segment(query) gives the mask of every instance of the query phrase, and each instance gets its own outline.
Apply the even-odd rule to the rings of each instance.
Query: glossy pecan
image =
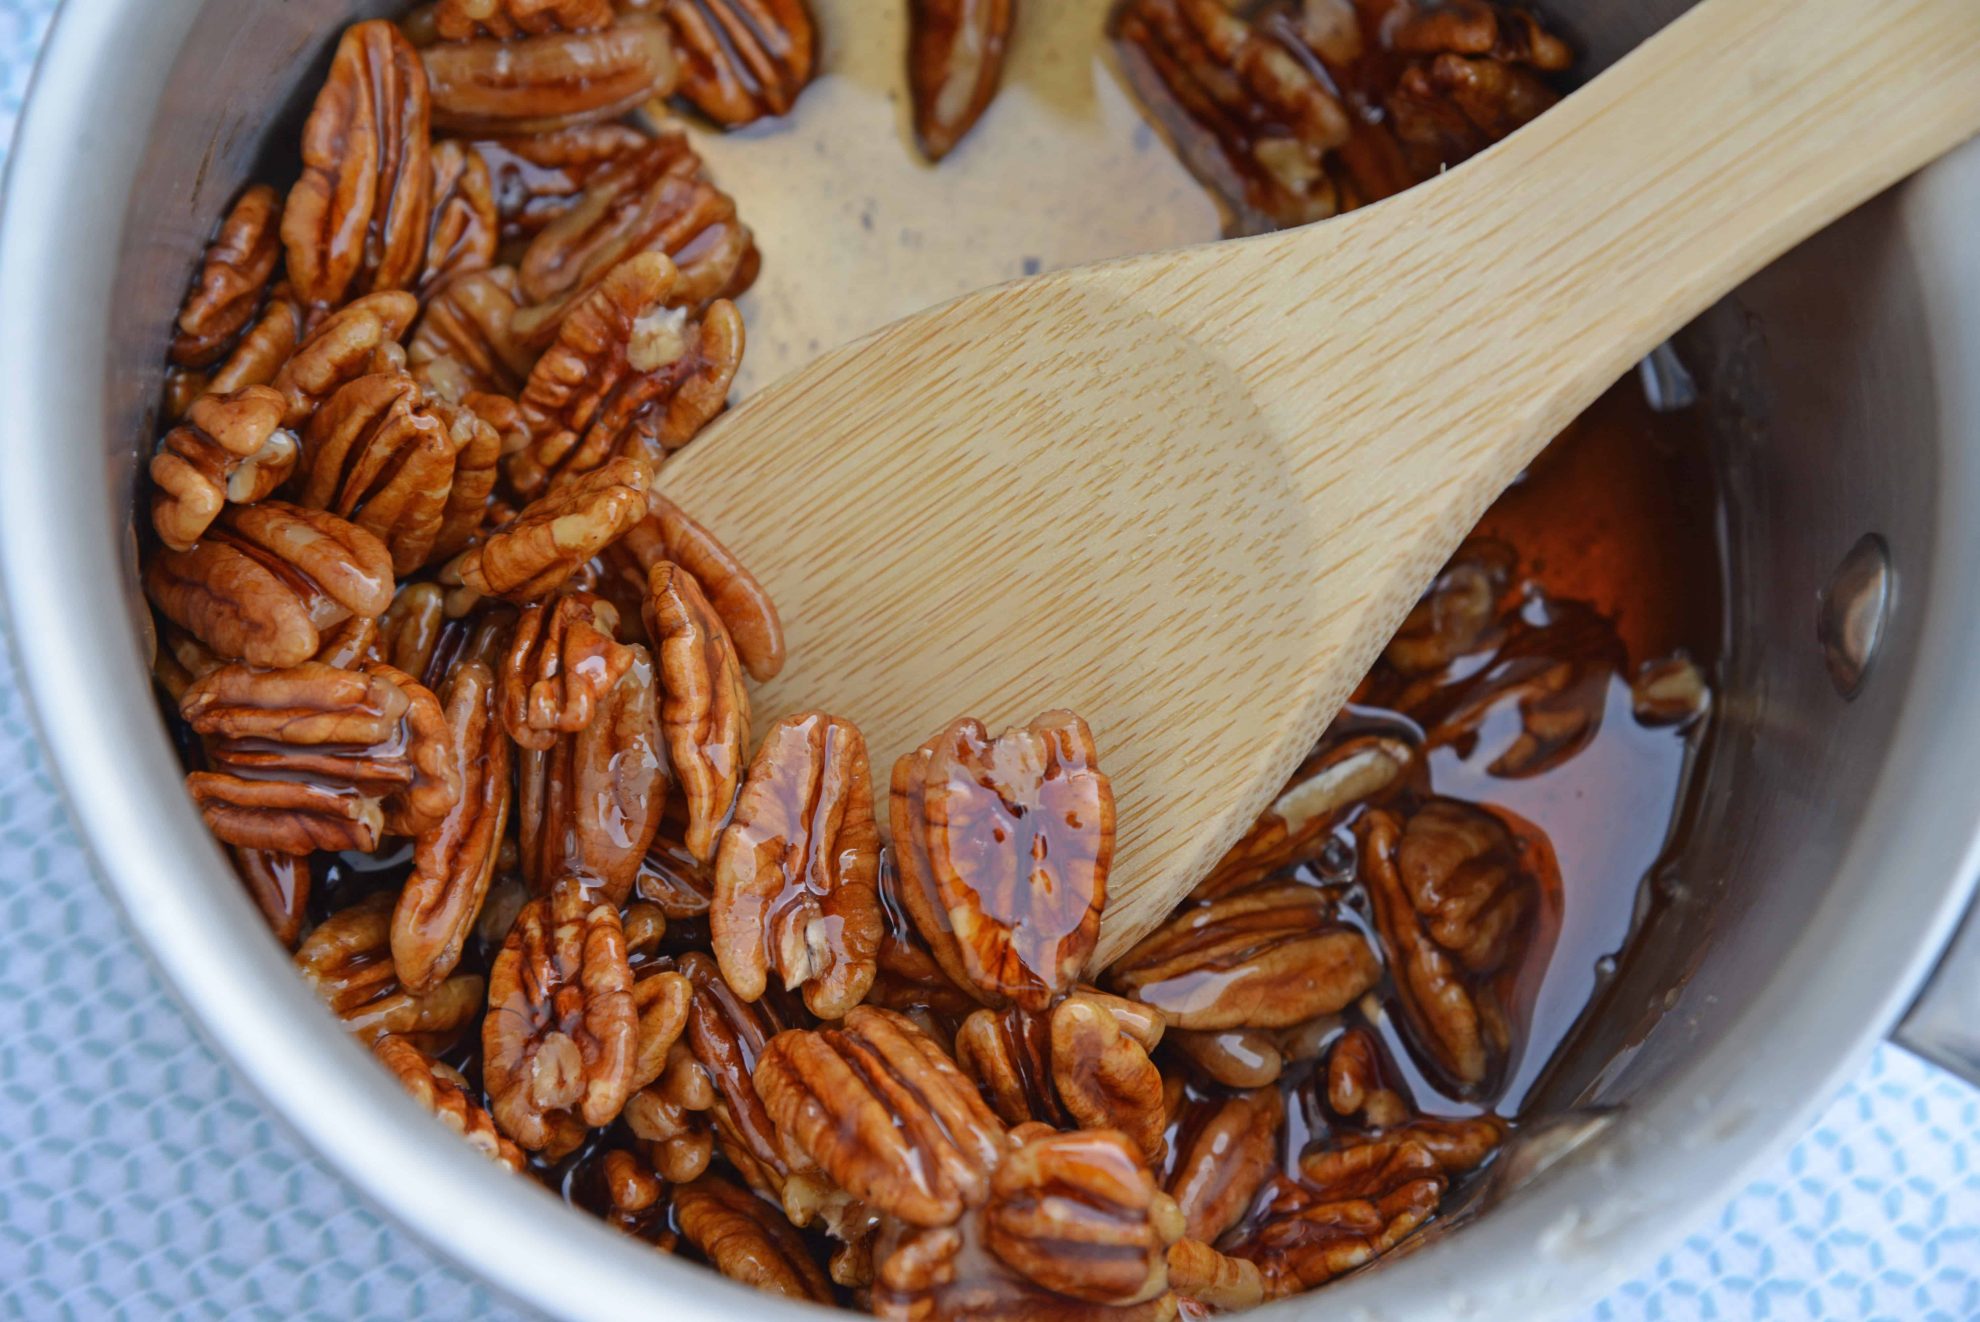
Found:
[[[630,1097],[640,1026],[618,910],[608,901],[589,892],[579,877],[565,877],[523,908],[490,969],[488,1010],[483,1023],[483,1071],[493,1113],[502,1130],[524,1148],[558,1157],[576,1146],[588,1128],[610,1124]]]
[[[457,410],[447,419],[425,402],[419,384],[409,375],[396,371],[363,376],[341,387],[311,418],[303,434],[304,448],[299,503],[347,518],[378,537],[389,549],[395,574],[408,575],[433,558],[449,503],[458,450],[475,443],[478,420]],[[498,445],[490,433],[481,457]],[[481,484],[484,499],[489,483]]]
[[[300,936],[310,892],[311,874],[307,856],[288,854],[256,849],[230,848],[229,852],[237,872],[277,939],[285,948],[293,950]]]
[[[670,1191],[657,1172],[639,1155],[623,1148],[612,1148],[599,1155],[594,1163],[580,1162],[578,1179],[572,1183],[590,1182],[602,1197],[603,1206],[595,1208],[602,1218],[621,1232],[648,1241],[669,1252],[679,1240],[667,1224],[671,1210]]]
[[[432,122],[436,128],[470,134],[524,134],[613,119],[674,88],[677,75],[674,53],[664,28],[652,21],[629,17],[602,31],[549,33],[510,41],[482,39],[433,45],[421,52],[432,99]]]
[[[1141,1040],[1124,1029],[1123,1018],[1133,1025],[1133,1004],[1123,1004],[1124,1014],[1117,1014],[1113,1004],[1120,999],[1093,993],[1074,993],[1052,1011],[1050,1032],[1053,1083],[1066,1111],[1081,1128],[1118,1130],[1132,1142],[1144,1162],[1161,1164],[1167,1149],[1165,1134],[1168,1118],[1162,1075],[1148,1056],[1160,1036],[1160,1018],[1148,1017]]]
[[[279,230],[280,201],[272,188],[256,184],[246,189],[233,205],[208,248],[177,318],[177,331],[169,353],[170,362],[181,367],[205,367],[221,359],[256,314],[282,251]]]
[[[910,0],[908,11],[910,28],[908,66],[916,136],[923,151],[931,160],[941,160],[969,132],[997,92],[1018,0]]]
[[[1009,1153],[994,1173],[983,1219],[985,1246],[1008,1267],[1053,1292],[1101,1304],[1129,1305],[1155,1298],[1168,1289],[1167,1249],[1183,1235],[1184,1220],[1174,1201],[1160,1189],[1134,1146],[1121,1134],[1103,1129],[1039,1137]]]
[[[403,364],[403,352],[398,343],[418,312],[418,301],[408,292],[392,290],[370,294],[334,311],[311,330],[269,383],[289,402],[283,425],[302,428],[322,404],[345,385],[367,375],[397,371]]]
[[[522,604],[545,598],[564,584],[577,570],[643,516],[652,469],[642,460],[622,458],[560,485],[533,500],[515,518],[501,525],[451,563],[441,577],[479,594],[498,596]]]
[[[405,1037],[386,1035],[372,1044],[374,1055],[391,1071],[410,1096],[472,1147],[509,1170],[520,1173],[526,1168],[527,1158],[523,1151],[499,1133],[491,1116],[473,1098],[463,1077],[455,1070],[428,1056]]]
[[[393,958],[403,984],[416,991],[434,986],[454,970],[472,931],[493,874],[511,802],[510,745],[495,714],[495,681],[487,666],[477,661],[455,668],[441,696],[462,791],[452,810],[415,841],[414,868],[397,901],[391,935]]]
[[[148,467],[152,482],[151,519],[161,541],[176,552],[189,550],[228,503],[251,504],[267,496],[284,481],[295,466],[300,444],[294,433],[280,427],[284,406],[283,396],[265,386],[253,386],[231,395],[206,394],[190,406],[185,422],[164,436]]]
[[[1469,982],[1459,959],[1432,937],[1399,877],[1396,856],[1405,827],[1394,814],[1380,810],[1370,813],[1359,825],[1362,877],[1374,910],[1376,926],[1386,951],[1404,1020],[1413,1041],[1461,1091],[1482,1087],[1507,1045],[1509,1033],[1503,1019]]]
[[[525,747],[520,755],[518,816],[523,874],[539,890],[567,871],[581,874],[616,904],[624,901],[658,825],[667,794],[667,761],[658,738],[654,668],[645,649],[631,646],[625,671],[599,704],[591,721],[577,732],[557,736],[546,750]]]
[[[718,297],[736,297],[752,283],[760,263],[750,230],[738,220],[735,201],[709,181],[684,133],[676,131],[647,140],[641,148],[622,154],[592,178],[574,204],[545,225],[523,254],[519,270],[522,293],[530,304],[517,314],[513,328],[518,340],[535,350],[549,346],[572,307],[595,290],[621,262],[643,251],[663,253],[676,263],[677,277],[666,297],[670,305],[699,311]]]
[[[460,797],[461,785],[450,733],[437,699],[407,675],[375,661],[355,671],[310,662],[278,671],[235,664],[218,669],[188,687],[179,713],[206,742],[210,770],[189,773],[186,784],[215,835],[233,845],[299,855],[319,848],[373,850],[381,834],[417,835],[438,823]]]
[[[1186,165],[1224,200],[1235,214],[1235,228],[1246,232],[1305,223],[1333,215],[1339,208],[1338,190],[1327,168],[1327,154],[1347,140],[1350,128],[1347,112],[1321,77],[1269,32],[1261,29],[1220,0],[1130,0],[1115,13],[1112,26],[1132,86],[1173,138]]]
[[[1265,1276],[1268,1292],[1275,1296],[1311,1288],[1363,1264],[1400,1242],[1436,1210],[1448,1183],[1435,1158],[1420,1143],[1352,1140],[1317,1152],[1302,1168],[1312,1186],[1232,1247],[1232,1255],[1255,1261]]]
[[[1053,1082],[1052,1016],[1011,1007],[999,1011],[981,1007],[971,1012],[956,1031],[954,1045],[958,1066],[975,1081],[998,1116],[1013,1126],[1035,1121],[1058,1127],[1066,1127],[1069,1122]]]
[[[589,726],[602,699],[617,685],[634,659],[633,651],[615,640],[620,620],[615,606],[589,593],[568,591],[549,602],[527,607],[520,616],[501,674],[502,722],[517,745],[538,751],[550,749],[559,734],[573,734]]]
[[[1340,1010],[1376,983],[1381,967],[1361,934],[1340,920],[1337,899],[1331,892],[1296,882],[1267,882],[1236,892],[1205,905],[1182,909],[1122,957],[1109,972],[1115,988],[1160,1009],[1172,1025],[1187,1029],[1279,1028]]]
[[[345,29],[328,76],[305,125],[302,139],[303,172],[291,191],[280,222],[289,278],[302,302],[330,307],[369,291],[408,289],[418,278],[426,259],[433,194],[433,173],[430,159],[428,82],[418,54],[394,23],[373,19]]]
[[[376,657],[405,672],[421,678],[423,682],[434,673],[431,665],[448,622],[444,612],[445,593],[436,583],[414,582],[402,586],[380,619],[380,630],[375,646]]]
[[[1680,651],[1669,656],[1645,661],[1639,667],[1631,682],[1632,711],[1639,723],[1655,726],[1688,727],[1709,711],[1711,703],[1710,688],[1700,668],[1689,656]]]
[[[1501,1147],[1508,1132],[1505,1122],[1492,1114],[1463,1119],[1413,1118],[1373,1135],[1356,1135],[1340,1143],[1316,1147],[1301,1156],[1300,1174],[1323,1191],[1363,1170],[1390,1159],[1404,1146],[1420,1147],[1446,1176],[1456,1177],[1478,1168]]]
[[[1413,607],[1385,649],[1384,658],[1399,673],[1411,677],[1438,673],[1459,657],[1498,645],[1498,622],[1503,603],[1516,575],[1517,557],[1510,545],[1494,539],[1472,538],[1462,545]]]
[[[673,263],[663,255],[646,251],[624,261],[561,322],[555,342],[534,366],[518,402],[534,443],[508,461],[508,477],[519,493],[532,497],[558,478],[587,473],[618,456],[635,456],[655,462],[688,441],[722,409],[743,351],[743,324],[732,303],[718,299],[698,321],[669,302],[677,274]]]
[[[1110,783],[1098,764],[1091,733],[1080,717],[1056,710],[991,740],[981,723],[965,717],[895,764],[891,801],[893,836],[899,855],[902,900],[930,951],[952,979],[994,1006],[1008,1001],[1040,1010],[1075,984],[1095,944],[1114,847],[1114,811]]]
[[[1393,49],[1412,58],[1401,71],[1385,102],[1389,120],[1415,171],[1421,178],[1455,165],[1537,117],[1559,99],[1541,75],[1566,69],[1573,59],[1570,49],[1525,12],[1477,0],[1463,1],[1420,10],[1404,5],[1387,26]]]
[[[454,447],[454,471],[428,563],[446,560],[464,549],[487,522],[506,440],[491,418],[503,418],[501,411],[487,412],[484,400],[504,405],[511,402],[471,393],[458,405],[443,398],[428,398],[426,407],[443,424]]]
[[[807,0],[666,0],[664,11],[681,61],[680,93],[707,116],[727,128],[765,117],[787,114],[814,73],[815,26]]]
[[[1177,1300],[1167,1292],[1135,1305],[1107,1306],[1050,1291],[1009,1268],[974,1245],[971,1226],[917,1228],[889,1224],[872,1250],[874,1267],[870,1304],[875,1315],[898,1322],[926,1322],[940,1318],[966,1318],[976,1322],[1173,1322],[1178,1315]]]
[[[1430,800],[1408,817],[1395,853],[1395,868],[1414,909],[1425,921],[1429,935],[1473,974],[1489,974],[1504,966],[1537,899],[1537,882],[1522,866],[1518,844],[1501,818],[1470,804],[1443,798]]]
[[[250,386],[269,385],[300,344],[305,330],[305,312],[287,280],[275,285],[259,318],[245,330],[223,362],[208,376],[203,389],[216,394],[231,394]],[[183,408],[176,416],[184,416]]]
[[[144,591],[160,612],[220,657],[275,667],[299,664],[317,654],[325,631],[354,615],[374,618],[390,604],[393,580],[389,553],[374,535],[329,513],[267,499],[254,505],[227,505],[196,545],[182,552],[168,550],[149,556],[144,567]]]
[[[472,145],[489,166],[504,239],[529,237],[569,209],[587,188],[592,179],[627,153],[639,151],[652,142],[652,136],[627,124],[603,123],[577,126],[545,133],[479,140]]]
[[[1184,1238],[1171,1246],[1165,1257],[1171,1289],[1175,1294],[1200,1306],[1195,1310],[1239,1311],[1256,1306],[1264,1300],[1266,1293],[1265,1277],[1255,1263],[1218,1252],[1200,1239]]]
[[[476,975],[455,975],[426,993],[408,993],[399,982],[390,956],[389,933],[393,903],[391,895],[379,893],[331,915],[303,940],[294,959],[304,979],[355,1036],[369,1043],[389,1034],[404,1037],[416,1045],[438,1049],[450,1043],[460,1030],[472,1024],[481,1007],[483,981]]]
[[[499,225],[487,163],[479,154],[457,140],[445,140],[432,147],[432,202],[424,263],[417,284],[425,292],[450,277],[490,268],[499,242]]]
[[[1401,737],[1366,733],[1327,743],[1295,772],[1282,791],[1192,893],[1192,899],[1211,900],[1257,883],[1296,864],[1323,856],[1339,822],[1353,809],[1363,804],[1380,802],[1422,773],[1422,762],[1414,747]]]
[[[643,968],[635,972],[633,999],[639,1018],[638,1040],[629,1087],[635,1092],[648,1088],[662,1077],[674,1047],[682,1041],[694,993],[693,984],[678,971]],[[633,932],[627,931],[628,949],[632,949]]]
[[[660,721],[672,767],[685,795],[688,820],[683,842],[691,855],[704,863],[714,858],[721,831],[730,819],[740,782],[749,727],[749,705],[735,651],[726,632],[690,574],[670,562],[661,561],[650,569],[644,613],[647,632],[655,648],[661,688]]]
[[[536,358],[513,338],[509,325],[518,305],[515,268],[501,266],[453,277],[437,285],[429,296],[406,348],[408,367],[414,376],[440,396],[463,401],[473,391],[509,396],[519,392]]]
[[[712,533],[656,490],[648,490],[646,517],[637,522],[606,553],[607,564],[644,594],[652,564],[666,559],[686,570],[701,589],[723,625],[743,666],[757,681],[768,681],[781,672],[786,653],[781,621],[766,589]]]
[[[636,890],[641,897],[656,904],[669,919],[705,918],[711,902],[713,883],[709,868],[688,854],[684,846],[663,832],[658,834],[641,863],[636,879]]]
[[[803,1238],[778,1210],[757,1196],[717,1177],[707,1175],[674,1191],[675,1212],[683,1235],[724,1275],[771,1294],[823,1304],[833,1303],[835,1296],[824,1271],[811,1256]]]
[[[1368,1029],[1358,1026],[1347,1029],[1335,1043],[1328,1056],[1325,1079],[1327,1104],[1338,1116],[1355,1118],[1370,1129],[1384,1130],[1402,1124],[1410,1115],[1410,1106],[1401,1094],[1389,1086],[1379,1043]]]
[[[715,1102],[715,1090],[684,1036],[671,1045],[659,1079],[630,1098],[623,1115],[630,1132],[646,1143],[651,1165],[672,1183],[686,1183],[706,1171],[713,1151],[713,1132],[707,1117]]]
[[[802,988],[807,1007],[821,1019],[838,1019],[862,1000],[874,977],[882,919],[876,887],[879,843],[864,739],[850,723],[814,711],[778,720],[766,734],[752,763],[716,856],[710,923],[713,949],[726,981],[746,1001],[758,1000],[773,969],[788,992]]]
[[[1278,1163],[1280,1134],[1286,1112],[1280,1090],[1271,1086],[1193,1101],[1185,1109],[1176,1137],[1176,1160],[1166,1185],[1184,1216],[1185,1232],[1192,1239],[1212,1243],[1241,1221]]]
[[[1260,1088],[1278,1081],[1286,1064],[1279,1030],[1239,1028],[1196,1031],[1173,1029],[1166,1034],[1165,1041],[1212,1080],[1228,1087],[1243,1089]]]
[[[1389,33],[1390,44],[1401,54],[1417,56],[1450,53],[1525,64],[1544,71],[1560,72],[1572,65],[1573,53],[1566,43],[1546,31],[1536,18],[1524,11],[1485,0],[1446,0],[1432,9],[1401,5]]]
[[[438,0],[433,15],[434,30],[442,40],[459,41],[482,37],[505,39],[562,31],[587,31],[610,26],[615,16],[611,0]]]
[[[862,1005],[849,1012],[839,1026],[781,1033],[764,1048],[752,1076],[764,1107],[785,1139],[816,1162],[837,1185],[879,1210],[916,1226],[945,1226],[989,1196],[989,1176],[1007,1145],[1004,1127],[938,1043],[900,1013]]]

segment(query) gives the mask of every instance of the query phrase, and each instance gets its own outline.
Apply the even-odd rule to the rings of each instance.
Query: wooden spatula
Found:
[[[997,729],[1058,705],[1087,717],[1116,790],[1120,836],[1100,957],[1108,960],[1153,924],[1201,877],[1279,787],[1464,533],[1541,446],[1638,358],[1778,253],[1980,129],[1980,0],[1707,0],[1506,143],[1407,194],[1319,226],[1060,272],[966,296],[836,351],[748,401],[662,471],[659,486],[712,527],[770,587],[788,626],[791,663],[755,700],[760,717],[821,706],[865,730],[883,786],[892,760],[964,713]]]

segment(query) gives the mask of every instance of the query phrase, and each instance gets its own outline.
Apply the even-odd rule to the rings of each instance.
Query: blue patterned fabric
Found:
[[[0,995],[10,1017],[0,1041],[0,1315],[14,1319],[458,1317],[504,1322],[524,1316],[357,1203],[351,1190],[271,1120],[203,1044],[151,973],[90,873],[56,795],[14,681],[10,654],[0,667]],[[1585,1313],[1586,1322],[1680,1322],[1691,1319],[1887,1319],[1891,1322],[1976,1322],[1980,1307],[1980,1096],[1896,1049],[1883,1048],[1789,1155],[1643,1275]],[[0,0],[0,145],[10,136],[52,0]]]

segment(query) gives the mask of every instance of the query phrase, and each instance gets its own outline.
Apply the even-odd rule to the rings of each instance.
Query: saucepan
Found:
[[[1980,920],[1963,919],[1980,869],[1980,791],[1971,735],[1980,728],[1980,592],[1980,227],[1980,143],[1873,202],[1773,266],[1683,334],[1675,349],[1705,395],[1723,514],[1727,648],[1715,703],[1716,734],[1672,875],[1637,948],[1550,1076],[1546,1120],[1527,1126],[1472,1201],[1415,1251],[1275,1311],[1345,1316],[1551,1316],[1609,1286],[1723,1199],[1888,1033],[1970,1076],[1980,1062]],[[496,1285],[557,1316],[715,1318],[725,1310],[796,1316],[796,1310],[632,1242],[448,1141],[344,1035],[271,942],[181,788],[180,769],[147,682],[134,577],[133,489],[159,387],[158,358],[194,257],[240,180],[279,161],[342,25],[396,8],[392,0],[75,0],[59,14],[19,132],[0,238],[0,577],[32,706],[80,830],[133,929],[211,1040],[280,1115],[386,1214]],[[1682,0],[1585,0],[1563,16],[1592,69],[1612,61],[1683,8]]]

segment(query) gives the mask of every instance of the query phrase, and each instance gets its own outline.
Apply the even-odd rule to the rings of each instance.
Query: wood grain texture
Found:
[[[1318,735],[1430,577],[1490,502],[1540,447],[1634,361],[1771,257],[1980,129],[1980,0],[1707,0],[1599,78],[1484,156],[1396,198],[1317,227],[1066,271],[970,295],[836,351],[745,403],[664,469],[659,486],[716,530],[773,592],[788,626],[791,664],[755,701],[761,720],[817,705],[860,725],[882,782],[893,759],[963,713],[998,729],[1059,705],[1087,717],[1116,788],[1121,837],[1099,957],[1104,963],[1155,923],[1231,843]]]

